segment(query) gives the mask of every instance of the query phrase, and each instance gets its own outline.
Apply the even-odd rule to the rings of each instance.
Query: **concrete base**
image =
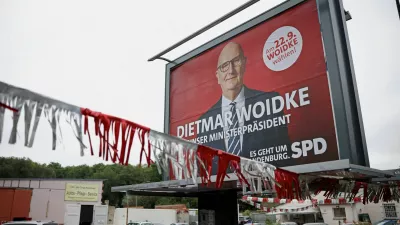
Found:
[[[234,225],[238,225],[238,219],[237,196],[237,191],[231,190],[227,190],[223,191],[208,193],[203,193],[199,194],[198,199],[199,221],[199,225],[206,224],[203,217],[201,215],[201,210],[210,210],[214,211],[215,218],[214,216],[215,225],[227,225],[225,224]]]

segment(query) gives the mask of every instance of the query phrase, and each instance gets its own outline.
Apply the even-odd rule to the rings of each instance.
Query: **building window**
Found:
[[[346,218],[346,215],[345,208],[333,208],[334,219],[338,219],[337,220]]]
[[[396,208],[395,204],[391,203],[393,204],[383,204],[384,210],[385,218],[397,218],[397,215]]]

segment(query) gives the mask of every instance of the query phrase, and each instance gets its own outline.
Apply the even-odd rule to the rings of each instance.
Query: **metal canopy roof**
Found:
[[[372,181],[373,182],[381,183],[395,181],[400,181],[400,169],[395,169],[391,170],[385,170],[385,172],[389,173],[394,174],[394,176],[389,178],[373,178]]]
[[[283,169],[294,172],[300,174],[308,175],[313,176],[328,177],[332,177],[348,179],[361,179],[384,178],[388,178],[394,176],[394,172],[380,170],[368,167],[350,164],[348,158],[343,160],[339,160],[326,162],[307,164],[294,166],[284,167]]]
[[[178,180],[171,180],[159,182],[137,184],[113,187],[111,189],[112,192],[127,192],[130,194],[138,195],[157,196],[196,197],[202,193],[223,191],[230,190],[236,190],[238,193],[244,191],[238,184],[238,177],[234,174],[228,174],[229,178],[226,176],[223,187],[218,189],[212,186],[208,187],[201,185],[201,181],[199,177],[197,180],[197,185],[192,179]],[[343,179],[370,180],[378,182],[379,181],[387,181],[392,179],[396,179],[400,180],[400,177],[394,178],[395,175],[393,171],[384,171],[367,167],[350,164],[348,160],[337,160],[328,162],[300,165],[281,168],[283,169],[303,175],[317,176],[322,177],[331,177]],[[210,181],[215,182],[216,177],[212,176]]]
[[[153,196],[163,196],[186,197],[198,197],[200,194],[214,192],[230,190],[235,190],[239,192],[243,189],[237,185],[237,181],[233,180],[225,181],[223,187],[218,189],[213,186],[207,186],[199,184],[194,184],[193,180],[188,179],[186,180],[173,180],[158,182],[146,183],[131,185],[112,187],[111,190],[113,192],[127,192],[134,195]]]

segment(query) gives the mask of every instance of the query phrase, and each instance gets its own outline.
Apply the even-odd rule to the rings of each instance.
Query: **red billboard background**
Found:
[[[291,142],[300,142],[306,140],[311,140],[320,136],[327,142],[327,149],[324,154],[316,155],[310,150],[306,156],[287,161],[283,164],[276,162],[269,162],[278,166],[286,166],[334,160],[339,159],[333,114],[328,79],[317,9],[316,1],[306,1],[222,43],[183,63],[171,71],[170,90],[170,122],[169,133],[177,136],[177,127],[195,121],[221,98],[221,88],[215,76],[219,55],[226,44],[233,41],[241,45],[247,60],[243,83],[249,88],[267,92],[278,92],[281,96],[307,86],[310,104],[305,106],[283,111],[286,114],[291,114],[288,126],[288,134]],[[300,54],[293,64],[286,69],[279,71],[273,71],[264,63],[263,56],[264,46],[267,40],[273,32],[284,26],[290,26],[295,28],[301,33],[302,41],[302,48]],[[192,140],[196,135],[183,138]],[[297,94],[294,101],[299,102]]]

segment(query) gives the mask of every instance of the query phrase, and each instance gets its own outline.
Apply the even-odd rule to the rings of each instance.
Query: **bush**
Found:
[[[280,223],[271,221],[268,217],[265,222],[266,225],[280,225]]]

